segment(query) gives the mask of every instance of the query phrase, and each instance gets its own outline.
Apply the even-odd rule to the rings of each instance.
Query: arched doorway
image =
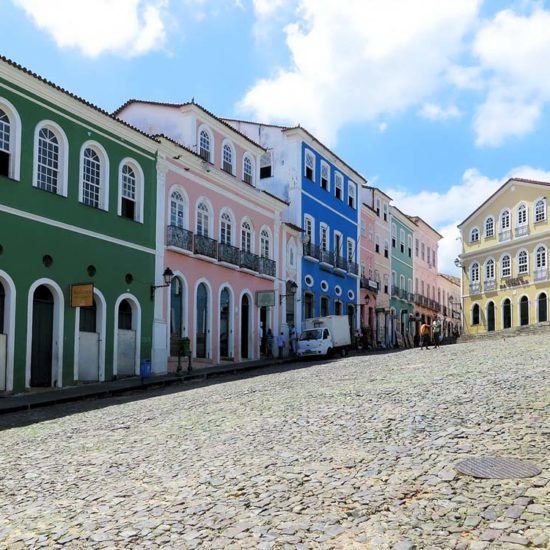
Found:
[[[1,280],[0,282],[0,391],[6,390],[7,372],[7,335],[5,331],[5,291]]]
[[[548,319],[548,312],[547,297],[546,293],[541,293],[538,297],[538,322],[546,322]]]
[[[220,309],[219,332],[219,340],[220,358],[227,359],[232,356],[231,349],[231,321],[230,317],[231,305],[231,298],[229,288],[224,287],[220,296]]]
[[[52,293],[48,287],[44,285],[40,285],[35,290],[33,296],[32,344],[31,347],[31,368],[30,387],[48,387],[52,385],[53,334],[54,312],[54,298]]]
[[[487,305],[487,328],[488,332],[496,331],[495,330],[495,309],[494,302],[490,301]]]
[[[184,290],[182,279],[176,276],[172,279],[170,291],[170,356],[177,356],[179,352],[180,340],[185,334],[184,311],[185,313]]]
[[[511,312],[511,302],[509,298],[506,298],[503,303],[503,310],[502,314],[503,316],[503,329],[506,329],[511,328],[512,324]]]
[[[136,344],[137,346],[136,331],[134,328],[134,314],[131,303],[128,299],[122,299],[118,307],[118,335],[117,358],[117,375],[121,376],[136,375]]]
[[[527,296],[523,296],[520,300],[520,324],[521,326],[525,326],[529,324],[529,307],[528,298]]]
[[[207,358],[207,344],[208,310],[209,306],[208,301],[208,289],[204,283],[200,283],[197,288],[196,309],[196,358]]]
[[[91,307],[79,307],[79,333],[78,356],[78,379],[82,381],[99,381],[99,347],[100,339],[98,317],[98,310],[95,298]]]
[[[248,295],[242,295],[241,304],[241,323],[240,354],[242,359],[249,359],[250,357],[249,339],[250,335],[250,301]]]

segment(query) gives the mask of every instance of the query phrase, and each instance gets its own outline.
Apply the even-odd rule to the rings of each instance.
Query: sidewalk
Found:
[[[145,390],[184,382],[189,380],[200,379],[206,379],[213,375],[230,374],[277,365],[281,365],[294,362],[297,358],[273,359],[275,358],[195,368],[189,373],[185,368],[179,376],[173,373],[145,378],[135,376],[112,381],[87,384],[43,391],[35,393],[28,392],[6,397],[0,397],[0,414],[30,409],[96,397],[104,397],[134,390]]]

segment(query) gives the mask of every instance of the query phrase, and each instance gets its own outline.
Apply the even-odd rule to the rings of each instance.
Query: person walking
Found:
[[[297,333],[294,324],[291,324],[289,330],[289,338],[290,348],[292,355],[296,355],[297,339]]]
[[[433,336],[433,340],[434,346],[435,348],[439,348],[440,339],[441,333],[441,323],[440,318],[436,316],[432,324]]]
[[[283,359],[283,354],[285,343],[285,339],[284,334],[281,330],[281,332],[277,337],[278,357],[279,359]]]
[[[267,349],[266,352],[267,358],[272,358],[273,356],[273,339],[274,341],[272,330],[268,328],[266,340],[266,345]]]
[[[423,323],[420,328],[420,349],[422,350],[425,345],[426,349],[431,349],[429,348],[430,332],[430,328],[429,324]]]

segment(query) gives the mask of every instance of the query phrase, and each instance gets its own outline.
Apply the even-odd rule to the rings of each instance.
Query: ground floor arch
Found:
[[[114,376],[129,376],[139,374],[140,358],[141,326],[141,308],[139,302],[136,297],[129,293],[125,293],[116,300],[114,308],[115,316],[114,320],[115,332],[114,338],[113,369]]]
[[[12,278],[4,271],[0,269],[0,391],[9,391],[13,390],[15,329],[15,322],[16,312],[15,308],[16,298],[16,292],[15,285]]]

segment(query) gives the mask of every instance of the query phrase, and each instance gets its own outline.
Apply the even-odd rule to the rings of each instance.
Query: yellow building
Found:
[[[550,243],[550,225],[548,221],[547,196],[550,191],[550,183],[516,178],[509,180],[458,226],[462,234],[463,250],[460,259],[462,270],[463,324],[465,334],[479,334],[541,323],[548,321],[548,298],[550,291],[550,282],[548,276],[548,247]]]

